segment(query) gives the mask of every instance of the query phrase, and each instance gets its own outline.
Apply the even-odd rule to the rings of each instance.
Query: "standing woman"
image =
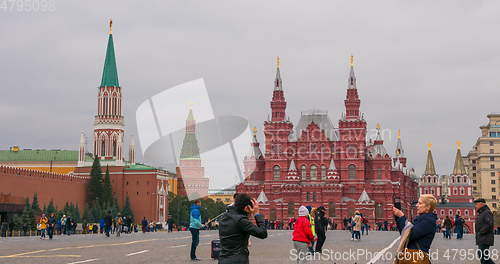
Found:
[[[418,216],[414,218],[411,229],[408,228],[403,231],[406,225],[407,219],[402,211],[394,207],[393,209],[393,213],[396,218],[397,227],[402,236],[399,252],[409,252],[412,259],[407,262],[409,263],[412,261],[419,263],[430,263],[428,254],[430,249],[430,247],[435,235],[437,216],[434,212],[437,202],[436,198],[431,194],[421,195],[416,206]],[[407,263],[401,260],[409,260],[403,255],[397,255],[398,258],[395,263]]]
[[[297,257],[297,263],[301,264],[306,262],[306,257],[309,251],[309,247],[311,247],[313,242],[315,238],[312,232],[308,209],[304,206],[300,206],[298,213],[299,216],[295,222],[292,237],[293,242]]]
[[[352,222],[351,220],[353,226],[352,229],[353,230],[352,235],[352,240],[358,239],[357,240],[359,241],[361,238],[361,234],[360,234],[362,222],[362,218],[360,212],[358,211],[356,211],[354,217],[353,215]]]

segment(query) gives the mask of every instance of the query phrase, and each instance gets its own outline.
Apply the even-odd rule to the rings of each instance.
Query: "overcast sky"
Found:
[[[494,1],[275,1],[219,1],[215,0],[139,1],[76,1],[48,0],[56,9],[51,12],[20,12],[15,10],[0,10],[0,86],[2,93],[0,97],[0,149],[19,144],[22,148],[78,149],[80,131],[90,134],[96,109],[97,87],[100,83],[107,39],[107,19],[112,18],[119,79],[124,92],[126,135],[136,134],[135,111],[142,101],[170,87],[199,78],[204,78],[216,115],[233,115],[242,116],[261,129],[269,113],[275,72],[275,57],[279,54],[288,114],[296,125],[301,111],[314,108],[327,110],[335,125],[343,110],[348,71],[348,56],[353,53],[362,109],[371,129],[378,123],[394,132],[400,127],[407,158],[420,176],[425,166],[426,142],[433,141],[433,152],[438,173],[449,173],[452,168],[457,140],[463,141],[463,153],[468,152],[480,133],[479,126],[487,122],[486,114],[500,111],[500,38],[498,32],[500,21],[500,1]],[[385,138],[388,151],[394,154],[395,132],[391,138]]]

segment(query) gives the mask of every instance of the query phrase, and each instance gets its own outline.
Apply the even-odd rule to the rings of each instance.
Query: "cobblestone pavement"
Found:
[[[92,264],[109,263],[118,264],[146,263],[150,264],[163,263],[189,263],[190,232],[170,232],[124,234],[120,237],[113,237],[107,238],[102,235],[89,235],[57,236],[51,241],[32,237],[4,238],[0,239],[0,263],[19,264],[42,263],[59,264],[70,264],[88,263]],[[397,232],[372,232],[367,236],[363,236],[361,241],[351,241],[348,231],[328,231],[323,255],[316,255],[316,259],[310,263],[364,263],[392,263],[389,259],[399,242]],[[295,255],[292,251],[291,232],[270,230],[268,239],[263,240],[251,238],[251,263],[293,263]],[[436,238],[432,244],[434,263],[451,263],[455,264],[464,263],[479,263],[474,254],[476,248],[473,235],[465,235],[464,240],[444,240],[441,234],[436,234]],[[217,231],[203,231],[200,235],[200,245],[196,254],[202,261],[196,263],[218,263],[210,258],[210,241],[219,237]],[[500,236],[496,236],[492,253],[500,254]],[[500,259],[495,262],[500,264]]]

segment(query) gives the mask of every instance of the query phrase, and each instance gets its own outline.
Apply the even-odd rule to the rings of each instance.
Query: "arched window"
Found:
[[[108,98],[107,94],[105,94],[104,99],[103,109],[104,111],[103,110],[104,115],[107,115],[108,113]]]
[[[321,179],[324,179],[322,180],[326,179],[327,170],[325,165],[321,165]]]
[[[453,216],[453,211],[450,209],[448,213],[450,215],[448,216]]]
[[[288,205],[288,217],[294,217],[295,207],[295,206],[294,202],[289,202]]]
[[[105,147],[105,141],[106,140],[102,139],[101,146],[101,156],[106,156]]]
[[[459,215],[461,215],[461,211],[459,210],[457,210],[456,214]]]
[[[117,151],[117,144],[115,139],[113,142],[113,157],[114,155],[116,158],[117,153],[116,155]]]
[[[348,166],[348,178],[351,179],[356,179],[356,166],[352,164]]]
[[[464,188],[460,188],[460,195],[464,195]]]
[[[313,202],[316,202],[316,192],[313,192],[312,194],[312,198]]]
[[[455,183],[455,177],[452,177],[452,183]]]
[[[316,180],[317,178],[317,167],[314,165],[313,164],[310,168],[310,172],[311,180]]]
[[[383,210],[384,212],[383,207],[381,203],[377,203],[376,206],[375,217],[378,219],[384,218],[383,212]]]
[[[307,166],[303,165],[301,167],[301,175],[302,179],[304,179],[305,181],[306,177],[306,167]]]
[[[273,168],[273,178],[276,179],[280,179],[280,167],[277,165],[276,164]]]
[[[309,192],[306,192],[306,201],[309,201]]]
[[[469,215],[469,211],[467,210],[465,210],[464,213],[465,216],[468,216]]]
[[[382,179],[382,170],[383,169],[379,168],[377,170],[377,179]]]
[[[446,211],[442,210],[440,211],[440,215],[444,216],[445,212]]]
[[[329,212],[328,213],[329,217],[334,217],[336,216],[335,207],[335,203],[333,202],[329,202],[328,205],[329,209],[328,207]]]

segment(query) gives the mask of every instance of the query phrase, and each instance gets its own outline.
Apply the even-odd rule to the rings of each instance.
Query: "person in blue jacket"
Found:
[[[413,219],[413,227],[409,236],[407,247],[409,249],[421,250],[429,254],[430,247],[435,235],[437,216],[434,212],[437,204],[436,198],[431,194],[425,194],[420,196],[417,205],[417,210],[418,216]],[[396,218],[397,227],[400,233],[401,233],[406,224],[406,217],[402,211],[394,207],[393,209],[393,213]]]
[[[192,205],[190,209],[190,222],[189,229],[191,233],[192,237],[192,242],[191,246],[190,257],[192,261],[199,261],[199,260],[196,256],[196,249],[199,243],[199,232],[202,227],[201,216],[201,204],[200,200],[196,200]]]

